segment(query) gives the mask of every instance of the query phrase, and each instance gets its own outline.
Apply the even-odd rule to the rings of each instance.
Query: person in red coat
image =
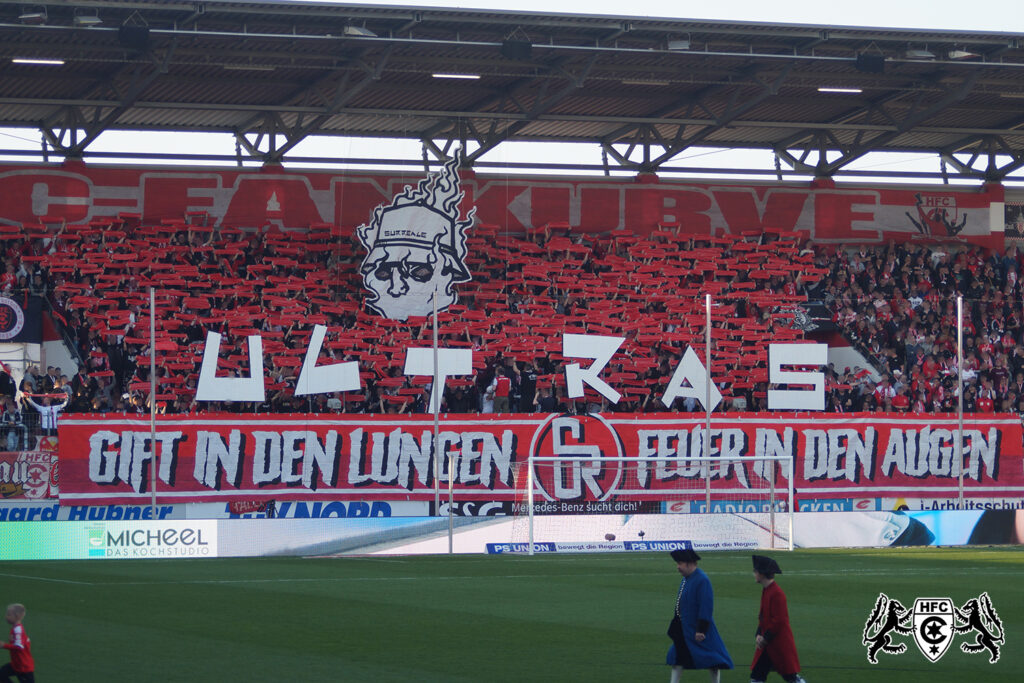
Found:
[[[754,578],[763,587],[760,606],[759,621],[755,642],[756,648],[751,668],[751,683],[765,682],[770,671],[777,671],[787,683],[804,683],[805,679],[799,674],[800,666],[794,639],[789,620],[786,596],[774,580],[775,575],[780,574],[781,570],[775,560],[766,556],[752,555]]]

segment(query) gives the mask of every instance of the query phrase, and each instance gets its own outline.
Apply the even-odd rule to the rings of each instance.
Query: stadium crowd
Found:
[[[625,230],[596,235],[555,224],[514,235],[480,223],[467,240],[472,281],[459,287],[460,301],[439,315],[439,345],[474,349],[473,377],[449,378],[442,409],[447,412],[702,411],[696,399],[678,399],[668,408],[660,400],[687,345],[704,355],[705,294],[712,295],[712,375],[724,397],[718,411],[766,410],[768,341],[808,340],[853,345],[866,361],[862,366],[826,369],[828,411],[953,412],[957,409],[956,295],[964,296],[964,410],[970,412],[1024,412],[1024,327],[1021,320],[1021,258],[1013,247],[1000,254],[969,246],[882,245],[854,248],[814,245],[801,233],[762,229],[733,236],[690,236],[672,224],[644,237]],[[156,290],[158,409],[172,414],[197,411],[397,413],[425,412],[431,378],[402,374],[406,346],[430,346],[433,322],[425,317],[392,322],[365,311],[357,241],[328,224],[314,225],[304,233],[212,227],[204,213],[145,226],[136,214],[84,225],[6,229],[5,271],[0,286],[8,295],[43,298],[81,363],[71,379],[58,368],[28,369],[17,392],[6,391],[7,412],[44,418],[61,412],[148,412],[150,329],[148,288]],[[246,335],[262,335],[267,393],[264,403],[195,403],[194,397],[206,331],[224,334],[218,374],[247,376]],[[583,400],[566,398],[561,340],[563,333],[603,334],[627,338],[602,376],[623,398],[614,405],[589,388]],[[298,398],[293,391],[314,323],[330,328],[319,364],[358,360],[363,390]]]

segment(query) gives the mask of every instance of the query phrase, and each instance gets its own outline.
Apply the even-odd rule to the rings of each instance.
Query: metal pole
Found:
[[[454,516],[453,512],[454,508],[453,497],[455,458],[455,451],[453,450],[448,453],[448,501],[449,505],[448,528],[449,554],[453,554],[453,525]]]
[[[440,471],[441,455],[439,451],[440,444],[439,439],[439,422],[437,409],[431,405],[431,410],[434,416],[433,425],[434,480],[434,504],[435,514],[439,514],[440,492]],[[433,380],[432,393],[437,389],[438,368],[437,299],[437,289],[436,285],[433,297],[433,342],[434,376]]]
[[[793,533],[795,505],[794,504],[794,459],[792,455],[788,455],[789,470],[788,483],[788,506],[789,510],[788,519],[788,550],[793,551]]]
[[[443,389],[440,385],[439,356],[438,343],[438,312],[437,308],[438,290],[436,285],[433,300],[433,332],[432,337],[433,359],[433,379],[431,395],[434,400],[433,411],[434,444],[435,462],[439,462],[440,454],[439,421],[440,404],[443,396]],[[454,475],[454,454],[448,454],[448,553],[453,554],[453,497]],[[439,482],[435,477],[435,510],[439,499]]]
[[[150,442],[151,456],[151,495],[152,519],[158,519],[156,507],[157,470],[156,435],[156,402],[157,398],[156,375],[156,364],[155,360],[156,352],[155,319],[156,314],[155,307],[155,288],[151,285],[149,289],[150,301],[150,405],[151,438]]]
[[[957,342],[958,364],[957,370],[958,392],[958,429],[956,443],[956,461],[958,465],[958,510],[964,509],[963,466],[963,435],[964,431],[963,388],[963,300],[962,295],[957,296]]]
[[[776,461],[772,460],[767,463],[770,467],[769,487],[770,491],[769,500],[769,523],[771,531],[770,538],[770,547],[775,549],[776,527],[776,518],[775,514],[776,496],[776,488],[775,484],[776,470]]]
[[[704,443],[705,468],[706,502],[706,512],[711,513],[711,464],[710,460],[711,450],[710,446],[711,432],[711,311],[711,294],[705,294],[706,314],[705,351],[706,379],[706,388],[705,405],[706,417]]]
[[[529,528],[529,548],[528,553],[530,556],[534,555],[534,496],[533,473],[533,455],[529,454],[527,461],[527,475],[526,479]]]

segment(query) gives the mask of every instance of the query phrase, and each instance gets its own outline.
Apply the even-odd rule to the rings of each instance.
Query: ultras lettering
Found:
[[[196,396],[196,401],[263,401],[265,397],[262,376],[262,336],[248,335],[250,360],[255,358],[253,376],[227,379],[215,377],[217,357],[222,335],[208,331]],[[570,334],[564,336],[564,357],[569,358],[590,358],[593,362],[584,369],[577,363],[568,364],[565,371],[569,399],[584,396],[583,384],[588,385],[616,404],[622,396],[599,377],[600,373],[625,340],[621,337]],[[788,370],[772,381],[778,383],[790,383],[794,386],[811,385],[813,390],[792,389],[768,395],[768,409],[824,410],[824,380],[821,372],[799,365],[799,370]],[[694,386],[703,385],[707,369],[688,346],[661,401],[670,406],[675,398],[692,395],[703,407],[706,392],[693,390]],[[312,365],[307,378],[305,366],[298,382],[299,387],[306,386],[301,395],[361,389],[357,373],[350,376],[339,372],[336,379],[323,379],[324,369]],[[815,369],[827,355],[826,344],[769,344],[768,357],[769,363],[779,367],[788,359],[805,357],[814,349],[815,357],[807,365]],[[408,360],[423,348],[406,348],[406,372],[409,376],[420,374]],[[718,404],[721,394],[712,382],[712,410]],[[462,360],[468,367],[472,360],[472,350],[459,349],[459,354],[467,354]],[[601,354],[594,356],[573,349],[600,348]],[[316,358],[319,346],[308,346],[305,356]],[[462,373],[446,368],[441,377]],[[328,367],[354,366],[354,362],[348,361]],[[326,327],[318,325],[316,329],[326,332]],[[683,386],[684,382],[693,385],[688,389]],[[447,353],[455,351],[451,349],[439,349]]]

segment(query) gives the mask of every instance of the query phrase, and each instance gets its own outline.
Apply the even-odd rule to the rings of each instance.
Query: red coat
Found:
[[[751,669],[755,666],[762,652],[767,652],[772,662],[773,668],[780,674],[786,676],[799,673],[800,667],[794,639],[789,620],[786,596],[777,583],[773,582],[763,589],[761,600],[757,634],[762,636],[768,641],[764,648],[756,650]]]

